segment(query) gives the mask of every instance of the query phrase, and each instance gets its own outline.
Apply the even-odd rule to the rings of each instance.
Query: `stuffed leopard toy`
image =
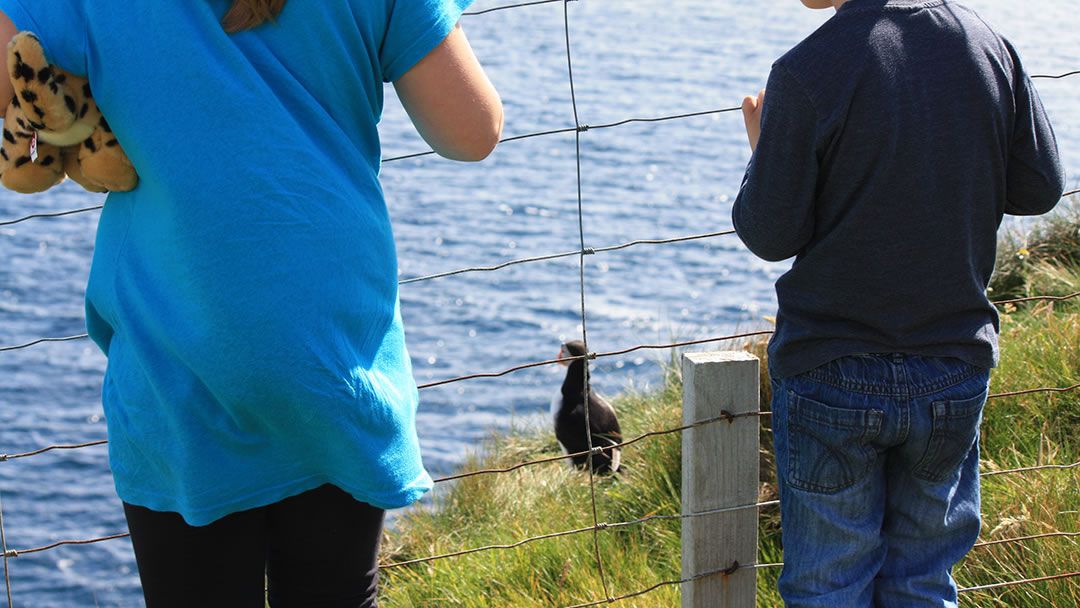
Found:
[[[7,49],[8,69],[15,93],[4,118],[3,139],[0,143],[0,183],[8,189],[24,193],[44,191],[64,180],[65,174],[90,192],[130,191],[138,184],[138,177],[131,162],[120,146],[92,96],[87,79],[76,76],[48,63],[38,38],[31,32],[20,32],[10,42]]]

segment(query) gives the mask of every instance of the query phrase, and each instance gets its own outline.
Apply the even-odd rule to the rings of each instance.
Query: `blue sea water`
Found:
[[[757,2],[726,0],[581,0],[564,6],[555,2],[463,17],[465,30],[505,101],[507,137],[574,127],[566,42],[569,34],[577,117],[581,124],[603,125],[634,118],[657,118],[733,107],[763,86],[772,60],[827,18],[830,12],[804,10],[796,0]],[[402,279],[579,249],[578,158],[573,131],[506,142],[482,164],[464,165],[429,156],[386,162],[382,175],[395,226]],[[602,248],[642,239],[661,239],[730,230],[730,208],[749,154],[739,112],[590,129],[580,136],[580,183],[585,247]],[[585,257],[585,326],[592,351],[601,352],[764,329],[775,305],[771,284],[787,265],[760,262],[731,235],[664,245],[640,245]],[[416,376],[419,384],[554,358],[561,341],[582,336],[579,257],[574,256],[402,285],[401,299]],[[82,294],[91,254],[97,211],[0,226],[0,347],[84,333]],[[0,353],[0,454],[17,454],[47,446],[105,439],[105,426],[99,401],[105,359],[88,340],[73,340]],[[0,497],[8,549],[29,549],[62,540],[101,537],[126,530],[103,446],[0,462]],[[426,464],[435,475],[449,474],[491,429],[544,423],[548,400],[561,381],[562,368],[551,366],[422,390],[418,425]],[[21,607],[142,606],[133,556],[126,539],[26,554],[9,560],[13,605]],[[970,0],[966,2],[1015,42],[1032,74],[1059,74],[1080,69],[1080,0]],[[1080,185],[1080,77],[1036,81],[1057,131],[1072,190]],[[656,383],[669,351],[643,350],[594,362],[594,383],[606,394]],[[102,204],[103,198],[66,183],[42,195],[22,196],[0,191],[0,221]],[[389,89],[382,131],[386,158],[426,151]],[[473,11],[508,4],[513,0],[478,0]]]

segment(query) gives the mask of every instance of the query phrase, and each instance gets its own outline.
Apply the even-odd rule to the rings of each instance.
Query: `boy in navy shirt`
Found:
[[[774,63],[765,92],[742,103],[753,154],[732,214],[739,237],[758,256],[774,262],[795,256],[791,269],[777,280],[777,327],[768,349],[773,386],[773,424],[782,513],[785,566],[778,585],[787,606],[956,606],[957,589],[949,570],[971,547],[979,534],[978,431],[991,368],[997,364],[998,316],[985,294],[995,260],[996,232],[1004,214],[1029,215],[1048,213],[1062,196],[1064,178],[1052,129],[1014,47],[970,10],[949,0],[801,0],[809,8],[835,8],[837,15]]]

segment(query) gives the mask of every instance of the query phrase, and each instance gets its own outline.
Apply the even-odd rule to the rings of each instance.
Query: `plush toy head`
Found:
[[[61,182],[66,175],[91,192],[129,191],[137,185],[138,177],[131,162],[123,151],[93,99],[87,80],[48,64],[37,36],[29,32],[20,32],[9,43],[7,53],[9,75],[16,93],[6,112],[3,127],[3,139],[0,145],[0,182],[5,188],[24,193],[44,191]]]

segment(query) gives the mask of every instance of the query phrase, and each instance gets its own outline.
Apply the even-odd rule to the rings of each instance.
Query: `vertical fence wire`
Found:
[[[9,608],[13,608],[11,587],[9,571],[9,557],[6,542],[6,537],[4,532],[3,517],[2,498],[0,498],[0,550],[3,554],[4,576],[6,590],[7,600]]]
[[[573,66],[569,25],[569,3],[574,0],[563,0],[563,17],[568,75],[575,130],[575,151],[577,214],[580,249],[579,258],[579,269],[581,328],[582,339],[586,353],[590,352],[588,344],[587,329],[585,261],[586,253],[584,231],[581,159],[581,137],[582,129],[577,106],[573,72]],[[593,466],[594,454],[588,398],[590,387],[589,359],[587,355],[582,366],[584,378],[583,392],[584,402],[584,423],[588,452],[586,462],[589,478],[589,489],[593,526],[592,540],[597,569],[605,598],[611,598],[604,570],[599,544],[599,517],[596,501],[595,478]]]

